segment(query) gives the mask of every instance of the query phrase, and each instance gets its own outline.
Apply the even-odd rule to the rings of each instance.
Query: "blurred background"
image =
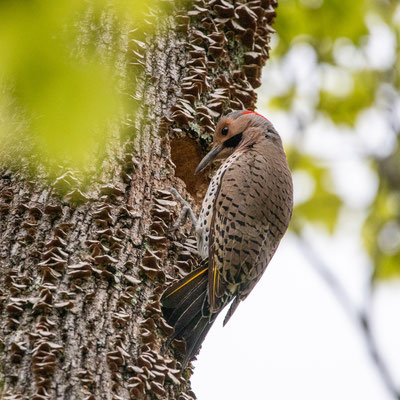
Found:
[[[194,390],[200,400],[235,399],[309,400],[334,399],[392,400],[400,397],[400,153],[398,144],[400,129],[400,39],[400,5],[398,1],[382,0],[356,0],[348,2],[337,0],[280,0],[274,27],[277,32],[273,37],[271,57],[263,72],[263,84],[259,90],[258,111],[270,119],[281,134],[293,172],[295,192],[295,210],[290,229],[263,278],[226,327],[222,329],[222,317],[216,322],[199,355],[193,380]]]
[[[159,0],[128,1],[124,0],[98,0],[90,2],[78,0],[59,0],[55,2],[36,0],[21,2],[1,0],[0,8],[0,163],[16,169],[27,167],[35,176],[43,172],[43,166],[55,176],[60,176],[62,171],[72,170],[88,181],[95,178],[99,171],[99,167],[113,147],[119,147],[120,131],[129,130],[136,105],[132,95],[135,91],[137,66],[134,57],[143,57],[135,51],[145,45],[138,39],[134,44],[125,32],[134,27],[135,38],[140,39],[154,28],[154,15],[149,15],[149,5],[162,10],[167,9],[168,4]],[[128,50],[132,50],[130,64],[126,61]],[[35,159],[39,159],[41,167],[35,164]]]

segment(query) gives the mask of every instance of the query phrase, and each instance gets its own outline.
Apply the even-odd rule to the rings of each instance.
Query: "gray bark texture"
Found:
[[[180,209],[166,188],[172,185],[197,208],[209,181],[208,176],[194,177],[194,170],[210,143],[215,124],[221,115],[235,109],[254,109],[256,100],[254,89],[260,86],[261,69],[268,57],[268,46],[276,4],[275,0],[200,0],[184,4],[171,3],[168,16],[162,16],[153,32],[139,39],[129,26],[114,29],[107,13],[100,18],[97,33],[90,27],[90,10],[81,23],[82,48],[93,34],[110,39],[101,41],[100,52],[115,52],[118,56],[117,74],[131,76],[132,84],[127,90],[137,106],[124,132],[114,132],[115,141],[107,150],[107,156],[93,181],[86,182],[75,172],[61,168],[58,176],[47,172],[38,160],[26,160],[17,167],[0,164],[0,364],[1,382],[0,397],[6,399],[170,399],[188,400],[196,397],[190,387],[191,367],[181,372],[182,343],[175,341],[167,348],[166,341],[172,329],[163,322],[159,299],[167,284],[191,271],[197,263],[195,242],[187,225],[174,232],[169,230]]]

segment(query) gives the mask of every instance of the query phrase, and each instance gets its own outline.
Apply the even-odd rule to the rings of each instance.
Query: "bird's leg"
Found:
[[[186,222],[187,218],[189,217],[191,221],[194,228],[197,228],[198,222],[196,217],[188,202],[183,198],[175,188],[171,187],[168,188],[168,189],[174,197],[175,199],[181,203],[183,207],[181,213],[179,217],[173,226],[171,230],[175,230],[177,229]]]

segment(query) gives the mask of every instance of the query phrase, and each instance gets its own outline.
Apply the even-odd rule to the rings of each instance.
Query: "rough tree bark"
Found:
[[[208,176],[194,178],[193,172],[209,143],[216,122],[220,115],[235,109],[254,109],[256,100],[254,89],[260,85],[261,68],[268,57],[268,45],[276,0],[197,0],[184,7],[175,4],[170,16],[162,18],[155,32],[140,41],[134,40],[129,27],[121,27],[117,37],[115,31],[110,31],[107,16],[101,20],[102,34],[114,35],[113,40],[103,41],[102,51],[118,51],[120,74],[136,74],[136,93],[130,93],[137,101],[137,111],[127,133],[118,133],[118,146],[112,145],[102,166],[99,180],[83,187],[78,174],[63,170],[54,178],[39,166],[34,177],[21,165],[18,170],[7,165],[0,165],[0,286],[2,399],[125,399],[134,398],[185,399],[196,398],[190,389],[191,367],[182,373],[179,362],[182,343],[175,341],[173,350],[164,348],[170,330],[161,317],[159,298],[167,283],[191,270],[196,262],[195,243],[187,225],[174,234],[168,230],[180,207],[173,200],[166,187],[175,185],[187,199],[193,198],[195,205],[200,201],[208,182]],[[93,32],[82,26],[82,41]]]

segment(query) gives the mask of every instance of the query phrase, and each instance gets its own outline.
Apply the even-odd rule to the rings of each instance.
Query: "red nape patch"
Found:
[[[248,114],[255,114],[267,120],[268,122],[269,120],[267,118],[260,114],[254,111],[245,111],[241,114],[243,115]]]

